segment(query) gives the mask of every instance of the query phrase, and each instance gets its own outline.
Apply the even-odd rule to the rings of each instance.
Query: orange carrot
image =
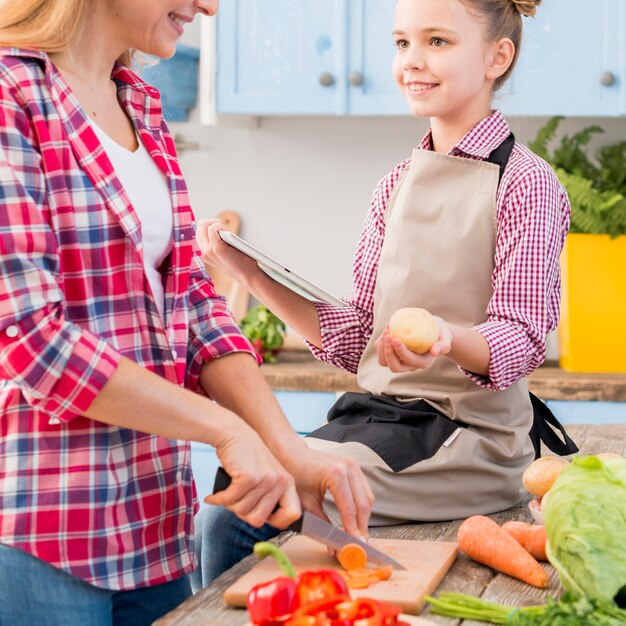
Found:
[[[543,526],[533,525],[527,523],[514,521],[510,521],[503,524],[502,529],[508,533],[536,559],[540,561],[547,561],[546,548],[547,537],[545,528]]]
[[[367,556],[365,550],[357,544],[349,543],[342,547],[337,554],[337,558],[341,566],[348,571],[365,567],[367,560]]]
[[[484,516],[471,516],[461,524],[457,536],[459,547],[465,554],[474,560],[506,574],[519,579],[535,587],[544,588],[548,586],[548,578],[546,573],[538,562],[510,535],[505,531],[494,521]]]
[[[393,565],[388,565],[386,566],[381,566],[374,570],[374,572],[380,581],[385,580],[391,578],[393,570]]]

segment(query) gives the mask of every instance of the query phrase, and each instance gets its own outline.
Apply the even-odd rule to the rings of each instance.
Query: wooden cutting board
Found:
[[[238,324],[248,310],[250,294],[243,287],[228,274],[205,263],[206,270],[212,279],[217,293],[226,297],[234,319]],[[235,234],[239,234],[240,224],[240,219],[238,214],[232,211],[222,211],[217,217],[221,220],[226,229]]]
[[[432,594],[456,558],[458,551],[457,543],[408,540],[371,539],[371,543],[405,566],[408,570],[394,570],[392,577],[388,580],[379,582],[366,589],[350,591],[353,597],[370,597],[400,606],[404,612],[415,615],[419,613],[424,604],[423,596]],[[314,569],[342,569],[334,557],[330,556],[323,545],[302,535],[298,535],[291,538],[281,546],[292,562],[297,572]],[[273,558],[267,558],[261,561],[225,591],[224,600],[228,606],[245,607],[248,592],[255,585],[282,574]]]

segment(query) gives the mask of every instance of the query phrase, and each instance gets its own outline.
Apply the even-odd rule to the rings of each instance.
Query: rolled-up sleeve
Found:
[[[236,352],[249,353],[260,365],[261,359],[232,317],[225,298],[215,292],[214,286],[206,271],[195,242],[191,264],[189,295],[189,346],[187,359],[186,388],[203,393],[199,382],[202,365],[213,359]]]
[[[17,384],[27,401],[34,407],[64,421],[82,415],[114,372],[121,357],[113,347],[65,317],[56,242],[49,225],[45,220],[46,204],[45,185],[40,165],[40,155],[27,138],[28,121],[7,90],[0,84],[0,378]]]
[[[569,227],[570,207],[566,192],[553,172],[545,165],[534,168],[521,179],[510,192],[499,220],[498,234],[492,283],[494,292],[487,309],[487,321],[474,327],[489,343],[490,359],[488,376],[480,376],[463,369],[464,373],[480,386],[494,390],[504,389],[526,376],[542,363],[545,357],[547,334],[557,327],[560,311],[560,274],[559,259]]]

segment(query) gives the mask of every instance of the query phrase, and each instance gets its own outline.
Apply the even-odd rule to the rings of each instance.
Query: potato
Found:
[[[416,353],[426,353],[437,340],[439,336],[439,328],[434,318],[427,310],[420,308],[403,308],[396,311],[392,316],[389,323],[389,328],[390,332],[393,337],[401,340],[407,348]]]
[[[549,491],[544,494],[544,496],[540,498],[540,503],[539,507],[542,512],[545,510],[548,500],[549,495]]]
[[[527,491],[536,496],[543,497],[552,486],[557,477],[563,469],[568,466],[569,462],[558,457],[552,456],[546,456],[535,460],[525,471],[522,478],[523,484]]]

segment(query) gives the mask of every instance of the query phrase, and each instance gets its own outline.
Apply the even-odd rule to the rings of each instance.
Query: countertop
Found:
[[[262,370],[273,390],[287,391],[308,391],[331,392],[362,391],[357,384],[355,375],[314,359],[309,350],[299,350],[285,350],[279,353],[277,364],[262,364]],[[572,373],[561,370],[556,363],[546,363],[533,372],[528,378],[530,391],[543,400],[596,400],[610,402],[626,402],[626,374]]]
[[[544,564],[550,580],[549,588],[545,590],[536,589],[504,574],[500,574],[471,560],[464,555],[460,555],[439,585],[435,595],[442,591],[452,591],[479,596],[488,601],[516,606],[543,603],[548,595],[559,596],[561,589],[556,571],[550,564]],[[241,609],[226,608],[223,601],[223,594],[226,588],[255,565],[258,561],[257,556],[249,556],[219,577],[210,586],[187,600],[176,609],[155,622],[155,626],[241,626],[247,622],[247,612]],[[569,430],[573,438],[579,443],[582,454],[592,454],[601,452],[626,453],[626,425],[572,425]],[[419,523],[373,528],[370,534],[374,537],[436,541],[455,541],[461,520],[436,523]],[[518,506],[489,516],[500,524],[508,520],[532,521],[526,501]],[[458,626],[461,621],[431,614],[426,608],[421,615],[443,626]],[[292,533],[283,533],[277,539],[278,544],[284,542]],[[467,620],[462,622],[463,626],[477,626],[477,622]]]

